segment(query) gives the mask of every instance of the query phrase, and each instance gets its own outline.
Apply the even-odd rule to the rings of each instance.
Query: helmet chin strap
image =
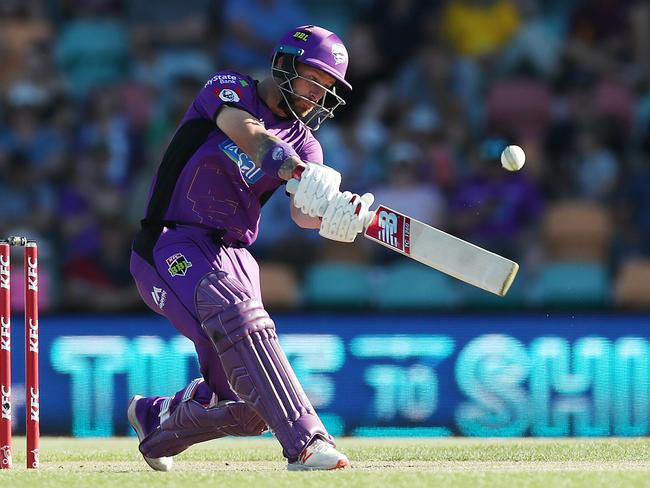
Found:
[[[330,89],[320,84],[299,75],[295,65],[296,60],[295,56],[284,54],[281,67],[276,67],[277,54],[273,56],[272,67],[272,71],[278,87],[282,95],[282,100],[279,105],[282,110],[288,112],[312,131],[316,131],[327,118],[332,118],[334,110],[340,105],[344,105],[345,101],[340,96],[336,94],[335,88]],[[320,103],[315,102],[295,92],[292,85],[293,81],[298,78],[302,79],[310,83],[314,83],[325,91]],[[303,117],[298,114],[295,105],[295,99],[301,99],[314,104],[314,108]],[[334,99],[333,107],[328,108],[325,105],[328,96]],[[289,65],[289,56],[291,60]]]

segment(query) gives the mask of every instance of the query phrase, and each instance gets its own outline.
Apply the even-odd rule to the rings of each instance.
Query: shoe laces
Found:
[[[328,450],[332,448],[331,444],[328,443],[320,439],[316,439],[310,446],[310,450],[313,452],[323,452]]]

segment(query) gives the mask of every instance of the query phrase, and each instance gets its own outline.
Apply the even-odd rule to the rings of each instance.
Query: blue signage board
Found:
[[[639,436],[650,434],[650,316],[641,315],[404,315],[277,314],[275,318],[281,343],[305,390],[333,435],[386,436]],[[46,435],[103,436],[130,435],[125,412],[130,395],[170,395],[199,375],[193,345],[161,317],[145,316],[43,316],[40,321],[41,431]],[[14,315],[12,341],[14,383],[12,391],[15,433],[24,432],[24,359],[20,317]]]

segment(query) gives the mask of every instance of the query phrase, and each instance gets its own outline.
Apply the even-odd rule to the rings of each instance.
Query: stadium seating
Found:
[[[298,285],[297,278],[293,270],[288,266],[282,263],[274,262],[262,262],[260,265],[260,278],[263,301],[266,307],[273,309],[287,309],[296,306],[299,300]]]
[[[588,261],[603,262],[607,257],[611,241],[612,231],[611,217],[606,209],[595,203],[577,200],[560,202],[551,206],[546,210],[543,223],[543,236],[548,258],[554,260]]]
[[[648,285],[650,282],[650,260],[638,258],[629,260],[623,263],[617,277],[615,287],[615,300],[616,304],[625,309],[650,309],[650,288]]]
[[[536,80],[509,78],[495,82],[487,95],[486,105],[488,122],[492,130],[513,134],[518,140],[540,137],[546,128],[550,116],[551,100],[551,92],[545,84]]]
[[[318,308],[331,306],[349,308],[361,308],[371,304],[374,290],[372,275],[372,268],[360,264],[335,262],[326,262],[309,266],[306,271],[304,283],[304,304],[309,307],[314,307]]]
[[[609,303],[610,281],[606,268],[602,264],[574,261],[565,261],[563,262],[552,262],[543,267],[541,273],[532,289],[532,299],[535,304],[545,307],[574,308],[602,307]]]
[[[458,305],[459,299],[458,290],[452,278],[421,264],[404,260],[400,260],[382,269],[376,298],[379,307],[383,309],[414,309],[451,308]]]

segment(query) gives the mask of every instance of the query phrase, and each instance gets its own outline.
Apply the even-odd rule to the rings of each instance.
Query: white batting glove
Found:
[[[333,240],[343,242],[353,242],[358,234],[364,230],[364,224],[369,213],[369,208],[374,201],[374,195],[371,193],[367,193],[362,196],[346,191],[335,196],[329,204],[322,219],[319,234],[324,237]]]
[[[322,217],[329,203],[339,192],[339,188],[341,180],[341,176],[339,172],[329,167],[323,165],[312,163],[305,163],[305,168],[300,175],[300,180],[290,180],[291,185],[294,194],[293,201],[294,206],[306,214],[312,217]]]

